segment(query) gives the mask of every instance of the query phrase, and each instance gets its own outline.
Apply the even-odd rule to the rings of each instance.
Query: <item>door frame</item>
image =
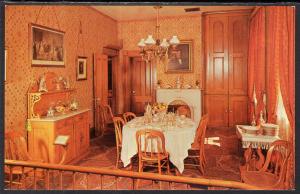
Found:
[[[132,92],[131,85],[131,71],[130,73],[131,66],[131,62],[132,58],[137,57],[141,57],[140,52],[141,51],[135,50],[125,50],[124,49],[123,54],[124,74],[125,72],[123,83],[124,104],[124,112],[130,111],[131,107],[131,90]],[[155,101],[156,99],[156,92],[155,85],[157,81],[157,73],[156,62],[152,62],[150,63],[151,67],[151,73],[150,80],[151,78],[151,83],[150,87],[152,96],[152,101]]]

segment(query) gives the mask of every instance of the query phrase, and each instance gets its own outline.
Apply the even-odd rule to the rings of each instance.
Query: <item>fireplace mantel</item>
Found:
[[[185,102],[190,108],[191,109],[192,119],[197,123],[200,121],[201,117],[201,90],[199,89],[164,89],[158,88],[156,94],[156,98],[157,102],[161,102],[165,103],[169,105],[172,102],[176,100],[180,100]]]

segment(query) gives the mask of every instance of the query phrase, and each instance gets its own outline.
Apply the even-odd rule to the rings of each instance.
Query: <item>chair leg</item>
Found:
[[[118,168],[119,158],[119,147],[117,145],[117,155],[116,164],[116,168]]]
[[[170,170],[169,159],[167,162],[167,170],[168,176],[170,174]]]
[[[142,172],[143,170],[143,164],[140,158],[139,159],[138,172]],[[137,179],[136,183],[136,187],[134,188],[138,189],[139,185],[140,179]]]

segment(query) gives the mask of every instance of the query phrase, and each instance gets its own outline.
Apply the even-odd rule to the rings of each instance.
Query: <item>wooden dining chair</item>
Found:
[[[139,172],[142,172],[144,167],[146,166],[157,167],[158,169],[158,173],[161,174],[162,170],[162,168],[167,168],[167,172],[169,175],[170,171],[169,160],[169,155],[165,148],[165,138],[163,133],[159,131],[151,129],[143,129],[145,130],[140,130],[136,132],[136,139],[138,150],[138,154]]]
[[[135,118],[136,116],[136,114],[132,112],[125,112],[123,115],[123,116],[125,123],[126,123]]]
[[[14,160],[29,161],[40,162],[44,162],[41,160],[36,160],[32,158],[29,154],[27,150],[27,144],[25,139],[21,132],[14,130],[10,130],[5,132],[5,154],[5,159]],[[12,180],[12,184],[18,185],[18,189],[21,185],[22,190],[26,188],[25,181],[26,177],[27,177],[33,174],[33,168],[26,168],[22,169],[22,167],[14,167],[10,168],[6,166],[4,166],[4,171],[5,175],[9,178],[5,182],[10,184],[10,180]],[[39,176],[36,176],[37,180],[42,180],[47,181],[43,178],[45,177],[44,171],[39,170]],[[28,183],[28,185],[26,186],[33,185]]]
[[[202,117],[198,126],[194,140],[194,141],[191,146],[191,147],[188,152],[189,152],[187,159],[192,159],[193,161],[193,163],[188,163],[186,160],[185,165],[190,166],[195,166],[199,168],[200,173],[204,174],[204,170],[206,162],[205,151],[204,143],[205,141],[205,137],[207,126],[207,125],[209,118],[208,114],[207,114],[203,116]]]
[[[184,106],[179,106],[176,111],[177,114],[180,115],[184,115],[189,118],[191,118],[191,112],[188,106],[186,105],[182,105]]]
[[[113,117],[113,121],[115,130],[116,143],[117,153],[116,168],[118,168],[119,165],[117,165],[121,162],[122,162],[120,158],[122,146],[122,128],[125,124],[124,120],[120,117]]]
[[[96,108],[99,110],[97,110],[99,114],[98,113],[99,117],[98,116],[97,121],[99,128],[100,129],[96,130],[96,136],[102,136],[108,131],[112,131],[114,129],[113,124],[113,119],[114,115],[113,114],[110,106],[109,105],[105,105],[101,104]]]
[[[269,190],[286,189],[285,184],[286,179],[287,165],[291,152],[290,143],[286,141],[282,140],[278,140],[273,142],[268,150],[265,162],[263,166],[260,170],[256,171],[252,171],[244,169],[245,170],[241,170],[241,178],[244,183],[257,186]]]

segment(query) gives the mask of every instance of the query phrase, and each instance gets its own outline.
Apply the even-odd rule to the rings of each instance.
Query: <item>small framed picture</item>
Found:
[[[87,78],[87,57],[84,57],[78,56],[77,61],[77,67],[76,74],[77,80],[86,80]]]

